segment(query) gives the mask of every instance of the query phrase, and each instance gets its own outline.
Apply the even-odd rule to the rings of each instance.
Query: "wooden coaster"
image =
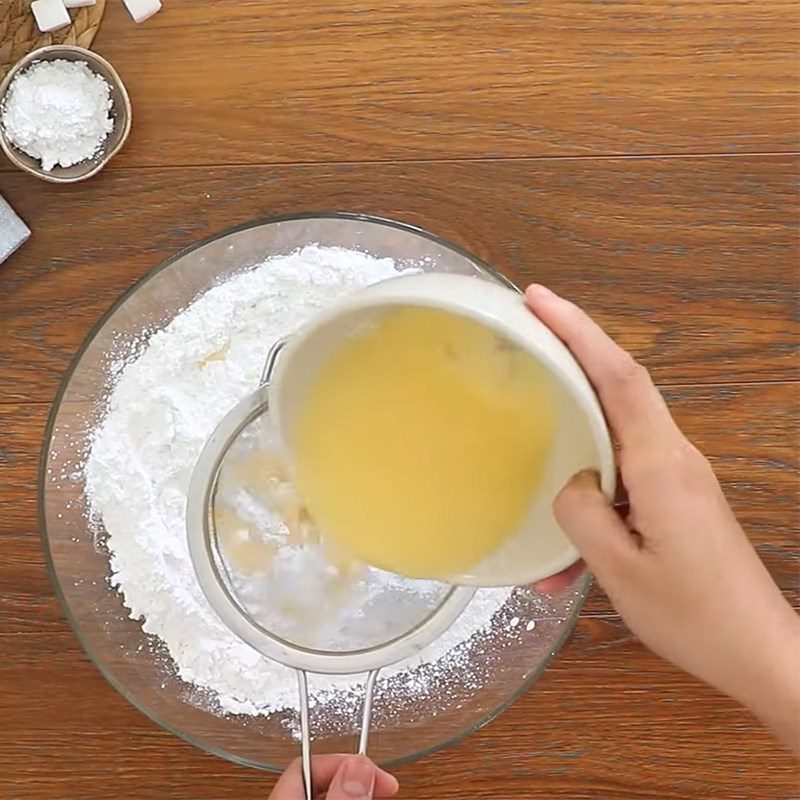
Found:
[[[51,33],[41,33],[37,27],[32,13],[29,8],[32,0],[0,0],[0,81],[19,59],[38,48],[54,44],[68,44],[89,48],[98,30],[105,8],[106,0],[96,0],[94,5],[71,10],[72,25]]]

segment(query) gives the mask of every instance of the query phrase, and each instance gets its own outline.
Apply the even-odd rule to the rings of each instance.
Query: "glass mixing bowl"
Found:
[[[467,274],[510,285],[505,278],[463,250],[424,231],[400,223],[352,214],[321,214],[277,218],[232,229],[197,244],[159,265],[118,299],[86,338],[62,383],[49,418],[40,464],[39,501],[42,539],[51,575],[66,615],[84,649],[107,679],[132,703],[160,725],[205,750],[240,763],[273,770],[283,769],[298,753],[293,712],[263,716],[223,715],[216,712],[207,695],[179,678],[161,641],[143,632],[139,621],[130,619],[119,593],[110,585],[108,557],[102,524],[90,524],[82,469],[93,429],[102,417],[113,380],[112,364],[127,342],[137,341],[163,326],[209,287],[276,254],[288,254],[309,243],[344,247],[423,266],[425,270]],[[558,597],[546,599],[527,589],[518,587],[495,615],[489,628],[467,645],[460,670],[427,678],[430,688],[423,699],[405,700],[391,680],[378,683],[369,752],[376,760],[389,766],[411,760],[446,746],[492,720],[532,684],[567,638],[584,600],[590,579],[584,575]],[[355,749],[358,713],[347,709],[330,709],[313,720],[315,752],[347,752]]]

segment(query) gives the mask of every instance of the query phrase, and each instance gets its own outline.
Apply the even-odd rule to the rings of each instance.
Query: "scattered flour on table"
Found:
[[[275,341],[292,332],[312,314],[347,293],[398,274],[396,262],[346,250],[312,245],[287,256],[275,257],[206,291],[142,346],[131,343],[130,363],[120,362],[105,417],[93,435],[85,469],[86,488],[93,516],[107,531],[112,585],[119,589],[132,618],[142,620],[142,630],[159,638],[165,644],[180,678],[211,694],[222,712],[258,715],[297,707],[295,673],[261,656],[227,629],[211,610],[194,576],[186,542],[185,519],[188,485],[198,455],[224,414],[257,387],[266,352]],[[510,597],[511,589],[482,589],[447,633],[411,660],[388,668],[381,674],[392,678],[393,691],[424,695],[432,680],[447,671],[460,670],[459,648],[489,628],[492,618]],[[343,703],[357,694],[364,677],[319,675],[312,679],[312,701]]]

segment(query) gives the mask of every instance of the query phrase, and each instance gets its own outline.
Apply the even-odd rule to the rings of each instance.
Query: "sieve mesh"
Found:
[[[258,625],[289,644],[314,651],[345,653],[378,647],[406,635],[434,613],[451,590],[451,586],[432,581],[410,579],[367,566],[325,541],[302,503],[294,484],[290,463],[266,407],[244,424],[222,458],[210,507],[213,552],[229,592],[240,607]]]

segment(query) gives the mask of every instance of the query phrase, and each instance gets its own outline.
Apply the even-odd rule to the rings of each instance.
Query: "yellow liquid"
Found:
[[[367,563],[412,577],[447,578],[469,570],[498,548],[521,524],[539,484],[553,437],[557,413],[550,375],[538,361],[474,321],[434,309],[406,308],[389,313],[370,328],[351,337],[323,366],[298,409],[289,439],[300,494],[325,536]]]

